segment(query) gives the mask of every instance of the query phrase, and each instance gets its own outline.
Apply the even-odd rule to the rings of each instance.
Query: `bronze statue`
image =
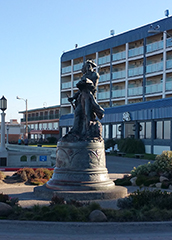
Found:
[[[75,93],[73,97],[69,97],[67,101],[72,102],[75,100],[75,104],[74,123],[73,127],[69,133],[70,134],[74,135],[78,140],[95,139],[95,138],[102,139],[101,134],[101,125],[96,119],[97,116],[100,119],[102,119],[104,115],[104,109],[97,103],[96,98],[96,94],[99,77],[99,74],[92,69],[97,66],[96,65],[92,60],[88,60],[83,64],[82,71],[83,75],[80,81],[76,85],[78,89],[79,89],[77,93]]]

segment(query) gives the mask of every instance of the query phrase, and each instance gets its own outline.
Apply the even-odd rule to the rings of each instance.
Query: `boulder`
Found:
[[[11,213],[13,212],[13,208],[9,205],[5,203],[1,202],[0,203],[0,216],[7,216]]]
[[[134,177],[130,179],[130,181],[132,184],[132,186],[136,186],[136,183],[137,177]]]
[[[93,222],[103,222],[107,221],[107,217],[106,216],[102,211],[98,210],[95,210],[91,212],[89,216],[90,221]]]
[[[154,185],[158,188],[161,188],[162,183],[160,182],[158,183],[157,183]]]
[[[166,177],[162,176],[160,176],[160,182],[162,183],[164,181],[168,181],[170,180]]]

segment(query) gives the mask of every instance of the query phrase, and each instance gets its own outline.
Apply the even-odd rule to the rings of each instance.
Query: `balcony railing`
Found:
[[[166,42],[166,47],[172,47],[172,38],[171,37],[167,39]]]
[[[133,57],[136,56],[144,54],[143,53],[143,49],[144,51],[143,46],[141,46],[137,48],[129,49],[129,57]]]
[[[172,80],[167,82],[166,83],[166,91],[171,91],[172,89]]]
[[[162,62],[153,63],[155,64],[150,64],[146,66],[146,73],[151,73],[161,71],[163,70],[163,62],[161,61]]]
[[[162,83],[158,83],[158,84],[147,85],[146,88],[146,94],[150,94],[155,93],[162,92]]]
[[[62,89],[72,88],[71,87],[71,82],[64,82],[66,83],[62,83]]]
[[[99,66],[101,64],[109,63],[110,61],[110,55],[109,55],[102,57],[98,58],[98,62]]]
[[[116,90],[112,90],[112,98],[116,98],[125,97],[125,89],[120,89]]]
[[[98,100],[106,99],[110,98],[110,92],[108,91],[104,92],[98,92],[97,96],[98,98]]]
[[[73,69],[73,71],[78,71],[82,69],[83,63],[77,63],[79,64],[74,64]]]
[[[121,60],[126,58],[126,51],[121,51],[123,52],[120,52],[112,54],[112,61],[116,61]]]
[[[28,117],[28,122],[31,121],[47,120],[58,119],[59,118],[59,114],[49,114],[51,115],[40,116]],[[21,122],[25,122],[26,120],[26,118],[22,118],[21,121]]]
[[[123,71],[112,72],[112,78],[113,80],[117,79],[121,79],[126,77],[126,71],[125,70],[121,70]]]
[[[131,68],[128,70],[128,76],[131,77],[139,75],[142,75],[143,73],[143,66],[139,67]]]
[[[99,82],[103,82],[110,81],[110,73],[108,73],[100,75],[100,77]]]
[[[166,61],[166,69],[171,69],[172,67],[172,59],[170,59]]]
[[[62,70],[62,74],[68,73],[71,72],[71,66],[66,66],[68,67],[63,67]]]
[[[155,51],[162,49],[163,49],[163,41],[158,41],[153,43],[147,44],[146,49],[146,51],[147,53]]]
[[[128,88],[128,96],[133,96],[142,95],[143,93],[143,88],[141,85],[140,87]]]
[[[69,103],[67,96],[66,98],[62,98],[61,101],[62,104],[66,104]]]

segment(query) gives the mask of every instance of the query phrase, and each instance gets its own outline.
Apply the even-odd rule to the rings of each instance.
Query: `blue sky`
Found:
[[[17,95],[22,98],[28,99],[28,109],[39,108],[45,106],[51,106],[60,104],[60,58],[63,52],[73,49],[76,43],[81,46],[109,37],[111,28],[115,30],[115,35],[141,26],[165,17],[164,12],[168,8],[171,16],[172,7],[171,9],[172,1],[170,0],[159,1],[155,0],[143,0],[145,1],[132,0],[76,0],[0,0],[0,97],[4,95],[8,101],[8,108],[6,111],[6,120],[15,119],[19,119],[23,116],[17,112],[25,110],[25,105],[24,101],[15,99]]]

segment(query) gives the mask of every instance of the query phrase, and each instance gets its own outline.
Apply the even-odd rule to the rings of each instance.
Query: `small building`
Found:
[[[11,119],[10,121],[5,123],[5,139],[6,143],[10,143],[13,144],[18,142],[18,140],[22,135],[24,131],[23,126],[19,123],[18,123],[16,119]],[[0,125],[0,140],[1,138],[1,123]]]
[[[32,142],[46,141],[48,137],[49,138],[53,137],[57,139],[59,139],[59,114],[60,108],[59,104],[54,106],[46,107],[28,110],[27,112],[28,116],[28,137]],[[20,111],[22,112],[18,112],[23,114],[23,118],[21,120],[21,126],[22,124],[26,130],[26,111]]]

